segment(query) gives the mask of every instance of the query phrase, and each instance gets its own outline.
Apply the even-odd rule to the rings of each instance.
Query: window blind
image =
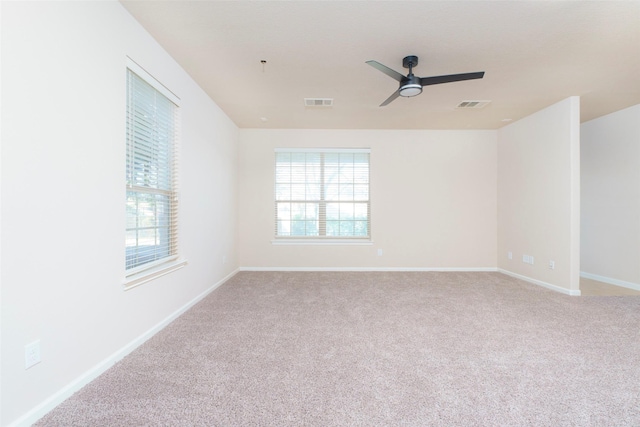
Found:
[[[178,235],[177,160],[179,118],[177,105],[134,71],[127,69],[127,136],[126,159],[126,269],[129,274],[178,258]]]
[[[370,238],[369,161],[370,153],[369,149],[334,149],[298,150],[278,149],[275,153],[275,236],[291,238],[314,238],[331,239]]]

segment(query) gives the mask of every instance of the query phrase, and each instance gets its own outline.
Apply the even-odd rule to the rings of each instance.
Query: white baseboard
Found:
[[[640,291],[640,284],[635,283],[607,277],[580,271],[580,277],[582,277],[617,286],[635,290]]]
[[[428,272],[432,271],[443,272],[495,272],[499,270],[494,267],[462,268],[424,268],[420,267],[416,268],[408,267],[240,267],[238,271],[273,271],[292,272],[296,271],[311,272],[318,272],[322,271],[333,272]]]
[[[542,281],[525,276],[506,270],[502,269],[498,269],[499,272],[515,278],[553,290],[557,292],[563,293],[567,295],[574,296],[580,296],[581,294],[580,290],[573,290],[565,288]]]
[[[95,379],[146,341],[165,327],[174,320],[204,298],[210,293],[235,275],[240,269],[236,269],[231,273],[178,309],[147,331],[97,365],[84,373],[79,377],[18,419],[11,423],[8,427],[25,427],[30,426],[80,389]]]

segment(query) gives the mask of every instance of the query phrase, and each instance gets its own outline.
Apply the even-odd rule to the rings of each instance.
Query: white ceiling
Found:
[[[467,129],[495,129],[516,120],[572,95],[580,95],[582,122],[640,103],[640,1],[212,1],[120,0],[127,9],[241,128]],[[399,98],[384,108],[378,106],[399,87],[397,82],[364,62],[373,59],[406,75],[401,59],[408,55],[418,55],[420,64],[413,71],[420,77],[486,71],[484,79],[429,86],[416,98]],[[334,98],[333,108],[304,107],[304,97]],[[488,106],[478,110],[461,110],[453,108],[463,100],[492,100]]]

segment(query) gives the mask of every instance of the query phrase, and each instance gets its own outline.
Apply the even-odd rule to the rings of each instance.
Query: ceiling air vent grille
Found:
[[[479,109],[484,107],[490,103],[492,101],[486,100],[466,100],[461,102],[454,108],[461,109]]]
[[[331,98],[304,98],[304,103],[306,107],[332,107],[333,105],[333,99]]]

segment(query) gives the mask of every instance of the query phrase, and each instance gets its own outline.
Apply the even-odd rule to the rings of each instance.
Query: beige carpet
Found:
[[[640,426],[640,297],[569,297],[496,273],[266,273],[241,272],[110,370],[44,417],[37,426],[603,426]]]
[[[580,280],[580,288],[582,296],[621,296],[625,295],[632,296],[640,296],[640,291],[610,284],[582,277]]]

